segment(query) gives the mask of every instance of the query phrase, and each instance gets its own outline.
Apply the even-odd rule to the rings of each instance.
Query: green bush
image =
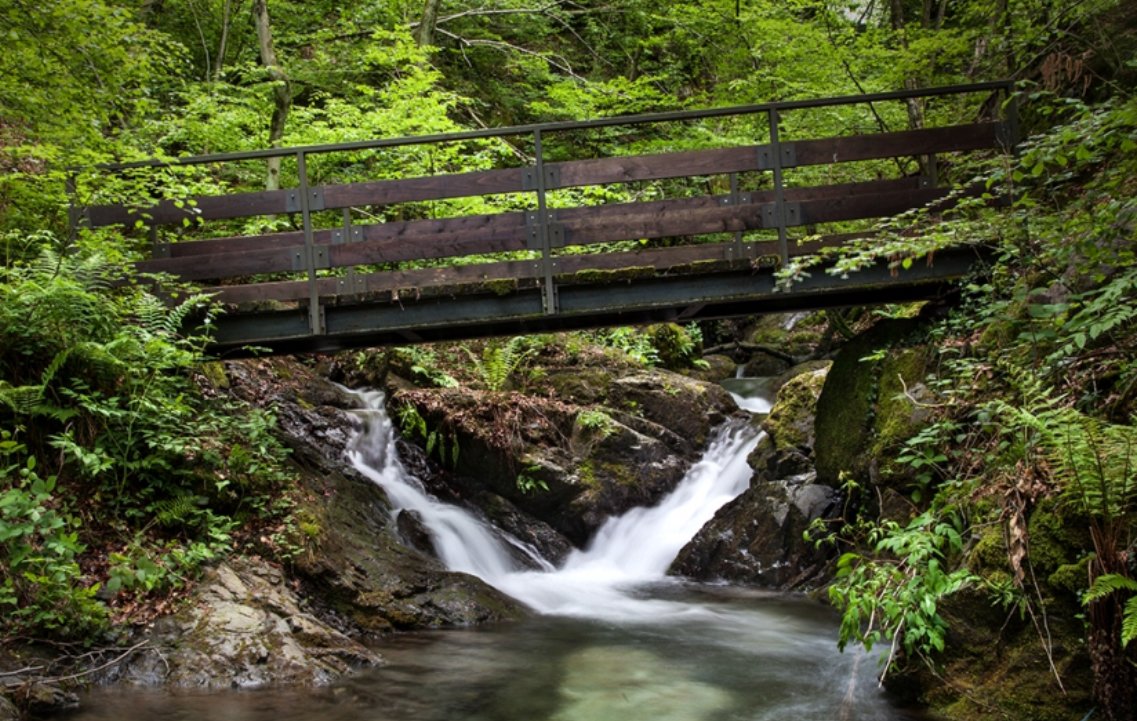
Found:
[[[62,503],[54,496],[57,481],[55,476],[44,478],[38,475],[36,457],[27,455],[26,447],[18,442],[11,431],[0,429],[0,476],[6,488],[0,494],[0,612],[8,631],[59,634],[89,633],[102,627],[106,619],[105,609],[93,598],[98,586],[85,584],[76,559],[85,549],[79,541],[74,519],[60,510]]]

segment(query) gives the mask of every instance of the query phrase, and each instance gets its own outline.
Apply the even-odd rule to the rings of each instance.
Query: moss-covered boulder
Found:
[[[825,363],[819,367],[809,369],[790,378],[778,390],[775,402],[762,424],[763,428],[769,435],[778,451],[796,449],[811,454],[814,448],[815,426],[815,415],[819,398],[826,381],[830,364]]]
[[[1087,584],[1086,561],[1091,544],[1085,519],[1069,518],[1052,500],[1044,499],[1030,512],[1027,525],[1030,567],[1023,567],[1022,588],[1016,591],[1015,576],[1001,525],[984,528],[971,548],[966,565],[983,580],[943,600],[937,608],[950,627],[944,652],[937,657],[935,672],[916,659],[888,680],[889,689],[928,706],[943,718],[961,721],[994,721],[1007,718],[1049,721],[1079,721],[1092,709],[1090,662],[1084,639],[1084,618],[1079,596]],[[1012,602],[1009,606],[998,601],[1000,597]],[[1003,589],[1001,597],[993,589]]]
[[[863,480],[877,476],[883,453],[911,434],[927,414],[904,390],[916,388],[923,379],[928,350],[911,346],[918,340],[919,318],[882,321],[844,346],[835,358],[818,401],[815,432],[815,458],[819,481],[833,485],[838,485],[842,472]]]

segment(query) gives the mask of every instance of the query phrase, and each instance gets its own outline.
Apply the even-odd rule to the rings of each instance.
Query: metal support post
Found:
[[[742,199],[739,189],[739,181],[737,172],[733,172],[729,174],[730,190],[730,204],[737,209],[741,204]],[[734,260],[738,260],[744,257],[743,236],[743,232],[741,230],[734,232],[734,241],[731,252]]]
[[[553,263],[546,193],[547,185],[543,156],[542,132],[537,128],[534,132],[535,172],[535,188],[537,196],[537,244],[542,252],[543,286],[543,307],[546,315],[553,315],[558,312],[557,291],[554,280]]]
[[[312,335],[325,335],[323,308],[320,303],[315,262],[315,249],[311,202],[308,180],[305,152],[301,151],[296,153],[299,185],[298,187],[300,208],[302,214],[304,238],[304,267],[306,271],[309,294],[309,328]]]
[[[770,150],[770,162],[773,173],[775,199],[774,204],[774,211],[778,232],[778,251],[782,268],[788,264],[788,241],[782,165],[782,151],[779,138],[779,111],[775,108],[770,108],[768,112],[769,116]]]

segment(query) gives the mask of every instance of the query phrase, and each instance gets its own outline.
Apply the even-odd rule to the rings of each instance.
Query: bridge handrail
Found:
[[[881,92],[868,94],[771,102],[718,108],[635,114],[585,120],[558,121],[436,134],[390,138],[234,152],[101,164],[96,168],[113,171],[149,167],[202,164],[294,156],[301,153],[308,155],[329,152],[339,152],[506,137],[532,134],[537,131],[545,133],[712,118],[760,113],[944,96],[1000,90],[1009,97],[1015,88],[1012,80],[997,80],[976,83]]]

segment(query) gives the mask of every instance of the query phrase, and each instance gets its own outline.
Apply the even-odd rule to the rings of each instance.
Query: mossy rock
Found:
[[[548,369],[544,382],[552,388],[557,398],[570,402],[585,405],[605,402],[614,377],[612,372],[604,369],[587,367],[580,368]]]
[[[858,477],[866,477],[878,425],[892,433],[900,433],[891,427],[892,419],[877,420],[880,382],[887,366],[899,370],[897,364],[885,362],[879,350],[905,345],[920,326],[919,319],[889,319],[881,322],[847,343],[835,359],[817,403],[815,454],[819,482],[837,485],[843,471]]]
[[[720,354],[702,356],[705,367],[697,367],[685,368],[680,371],[685,375],[698,380],[710,382],[718,382],[733,377],[736,371],[737,365],[729,356]]]
[[[758,317],[747,332],[746,340],[754,344],[770,346],[793,356],[807,356],[812,353],[822,339],[827,322],[824,312],[769,314]]]
[[[778,391],[775,403],[762,425],[773,440],[777,451],[792,449],[812,450],[814,446],[815,416],[818,400],[824,386],[829,367],[825,366],[814,370],[800,374],[785,383]]]

